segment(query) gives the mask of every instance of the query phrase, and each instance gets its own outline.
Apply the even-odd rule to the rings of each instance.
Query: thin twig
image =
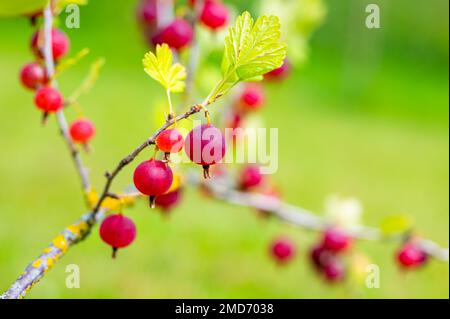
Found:
[[[68,125],[63,108],[56,113],[56,115],[58,126],[67,146],[69,150],[82,184],[83,190],[86,192],[90,190],[90,184],[87,170],[82,161],[78,150],[74,144],[69,134]],[[53,78],[55,72],[55,68],[52,49],[52,32],[51,32],[53,25],[53,13],[51,7],[51,0],[44,10],[44,46],[43,53],[45,62],[46,72],[49,79]],[[51,84],[56,88],[57,87],[57,83],[54,79]]]
[[[190,108],[187,112],[174,118],[170,119],[162,126],[157,130],[144,142],[140,145],[128,155],[121,160],[116,167],[111,173],[107,172],[105,176],[107,180],[97,203],[94,208],[92,216],[93,220],[95,220],[96,214],[99,210],[103,202],[108,196],[112,183],[114,179],[119,173],[122,169],[130,163],[147,147],[154,144],[156,139],[159,135],[161,133],[175,123],[187,118],[201,111],[203,106],[207,105],[195,105]]]
[[[317,231],[322,231],[331,226],[327,220],[308,210],[303,208],[287,204],[274,197],[255,193],[242,192],[235,189],[231,180],[231,177],[224,173],[220,176],[206,181],[199,178],[197,174],[188,174],[188,182],[193,185],[202,186],[215,198],[235,205],[251,207],[258,211],[262,211],[271,216],[288,223],[308,230]],[[363,225],[350,227],[346,231],[354,238],[373,241],[381,241],[389,239],[396,240],[404,239],[404,234],[401,233],[396,236],[386,237],[380,229]],[[415,239],[415,243],[428,255],[445,262],[449,262],[449,250],[428,239]]]
[[[50,243],[36,259],[29,263],[25,270],[9,288],[6,292],[1,295],[0,299],[14,299],[23,298],[31,289],[53,266],[67,251],[70,247],[84,239],[90,232],[92,227],[87,221],[91,218],[91,214],[85,214],[78,221],[69,226],[57,236]],[[106,211],[102,209],[98,217]]]

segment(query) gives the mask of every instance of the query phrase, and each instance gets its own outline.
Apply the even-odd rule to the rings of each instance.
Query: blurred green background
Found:
[[[322,213],[324,199],[332,193],[359,197],[364,204],[364,224],[378,225],[384,217],[398,213],[411,215],[420,234],[447,247],[449,238],[448,31],[448,0],[413,1],[402,0],[350,1],[328,0],[326,20],[311,40],[309,63],[280,85],[268,85],[269,103],[262,112],[267,126],[279,128],[279,170],[273,177],[288,202]],[[120,252],[118,260],[110,260],[110,250],[95,233],[85,242],[73,248],[29,294],[30,298],[164,298],[169,297],[214,298],[348,298],[449,298],[449,264],[433,260],[423,269],[409,273],[400,272],[393,261],[396,243],[358,242],[355,249],[364,253],[381,268],[381,288],[369,289],[362,283],[329,286],[316,277],[307,260],[308,249],[319,236],[272,220],[260,220],[248,209],[231,206],[205,198],[195,190],[188,190],[182,205],[168,218],[148,209],[143,201],[126,211],[138,224],[138,236],[135,244]],[[85,211],[78,180],[53,120],[43,129],[40,124],[40,114],[33,106],[31,93],[21,88],[17,76],[20,67],[33,58],[27,48],[32,30],[26,18],[0,19],[0,142],[2,153],[0,160],[0,290],[6,289],[22,270],[56,234]],[[83,78],[94,56],[104,56],[107,63],[94,90],[80,100],[87,115],[95,121],[99,133],[93,143],[94,152],[84,158],[91,169],[91,178],[98,187],[104,182],[103,173],[146,137],[154,127],[154,101],[163,97],[162,91],[142,71],[141,60],[147,49],[135,20],[135,1],[92,1],[89,5],[81,8],[81,29],[67,30],[72,42],[72,54],[85,47],[92,49],[92,56],[64,74],[60,82],[62,91],[68,95]],[[273,236],[289,234],[298,244],[298,255],[294,262],[281,269],[268,258],[267,246]],[[369,30],[364,25],[366,5],[374,2],[381,6],[381,29]],[[81,270],[81,289],[65,288],[65,265],[77,263]],[[115,185],[116,191],[130,182],[134,164],[124,171]],[[253,1],[234,1],[241,8],[250,8]],[[74,110],[68,110],[69,119],[75,117]]]

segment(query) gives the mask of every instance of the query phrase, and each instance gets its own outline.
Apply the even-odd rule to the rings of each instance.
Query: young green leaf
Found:
[[[412,223],[411,219],[406,216],[402,215],[393,215],[395,216],[390,216],[383,219],[381,223],[380,228],[382,232],[385,236],[393,235],[395,234],[404,232],[408,230],[412,227]]]
[[[229,33],[226,39],[224,59],[222,67],[225,75],[233,77],[233,72],[240,81],[246,81],[265,74],[281,66],[286,56],[286,45],[281,41],[280,22],[278,17],[274,16],[260,16],[255,23],[249,12],[244,12],[237,20],[235,26],[229,29]]]
[[[207,104],[212,103],[225,94],[234,86],[241,81],[259,81],[263,79],[263,75],[281,66],[286,56],[286,44],[281,41],[280,22],[278,17],[274,16],[260,16],[255,23],[249,12],[245,12],[237,18],[235,26],[229,28],[229,33],[225,40],[225,50],[221,66],[223,75],[221,82],[217,84],[209,95],[205,102]]]
[[[168,92],[174,92],[176,93],[183,92],[185,88],[185,80],[187,75],[185,67],[178,63],[172,64],[173,60],[172,52],[167,44],[157,45],[156,50],[156,55],[151,52],[146,53],[143,62],[145,72],[151,77],[165,87]]]

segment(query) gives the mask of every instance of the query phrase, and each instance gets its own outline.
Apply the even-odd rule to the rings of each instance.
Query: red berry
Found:
[[[325,277],[326,280],[330,282],[335,282],[340,281],[344,278],[345,272],[344,268],[341,262],[336,258],[335,258],[331,260],[323,267],[323,273]]]
[[[422,265],[426,262],[427,258],[427,254],[418,247],[412,243],[406,243],[397,254],[397,259],[399,263],[402,267],[408,268],[412,268],[417,267]]]
[[[260,167],[255,165],[248,165],[241,171],[240,178],[240,185],[241,189],[246,190],[253,187],[260,185],[263,181],[263,176],[260,171]]]
[[[224,136],[219,129],[210,124],[206,124],[195,127],[193,130],[191,130],[186,139],[185,144],[185,152],[192,162],[203,166],[205,179],[209,177],[209,166],[217,163],[221,161],[225,154],[226,149]]]
[[[171,209],[178,204],[181,199],[182,192],[180,188],[176,190],[159,196],[155,199],[155,204],[156,206],[161,208],[163,211],[167,212]]]
[[[193,38],[193,30],[190,24],[186,21],[182,19],[175,19],[171,24],[166,27],[153,37],[152,41],[154,45],[165,43],[170,47],[174,49],[179,50],[190,44]]]
[[[54,60],[57,60],[64,56],[69,50],[69,40],[65,33],[59,29],[53,28],[51,33],[52,35],[52,48],[53,56]],[[39,39],[44,33],[37,31],[33,36],[31,40],[31,47],[33,51],[37,57],[43,58],[43,54],[42,52],[43,48],[41,47],[43,42]]]
[[[280,80],[284,79],[289,76],[289,75],[291,71],[291,67],[290,63],[286,60],[285,59],[282,66],[267,73],[264,77],[269,80]]]
[[[322,244],[325,249],[335,252],[338,252],[346,250],[350,246],[351,242],[351,238],[341,230],[336,228],[331,228],[326,231],[324,235]]]
[[[310,256],[312,264],[317,268],[315,269],[322,269],[323,267],[326,263],[327,251],[323,248],[322,244],[317,246],[313,247],[310,252]]]
[[[158,148],[162,151],[166,153],[177,153],[181,151],[184,145],[184,139],[180,132],[176,129],[170,129],[163,131],[156,139],[156,144]]]
[[[113,248],[113,259],[115,255],[118,248],[123,248],[131,244],[134,240],[136,236],[136,228],[134,222],[130,219],[120,214],[117,214],[108,216],[104,219],[100,227],[99,232],[102,240]]]
[[[29,63],[24,66],[21,70],[20,74],[20,78],[23,85],[28,88],[34,90],[44,85],[47,81],[46,76],[46,72],[43,66],[38,63]]]
[[[35,103],[37,107],[41,110],[46,113],[56,112],[62,108],[63,104],[63,99],[59,92],[55,89],[51,87],[42,87],[36,92],[35,97]]]
[[[157,20],[157,0],[142,0],[138,7],[137,12],[138,19],[141,23],[149,25],[152,25],[156,24]]]
[[[200,17],[201,22],[206,26],[214,30],[224,27],[228,23],[229,17],[229,13],[227,7],[218,1],[206,0],[202,11]]]
[[[248,111],[255,110],[259,109],[263,105],[265,101],[265,97],[264,92],[261,86],[255,83],[251,83],[253,84],[248,84],[244,89],[240,98],[240,104],[243,109]]]
[[[289,261],[294,257],[295,253],[295,247],[294,245],[289,239],[285,238],[279,238],[274,241],[271,246],[271,253],[277,262],[284,263]]]
[[[151,160],[143,162],[135,169],[133,178],[134,184],[139,191],[144,194],[150,197],[150,203],[153,208],[154,204],[155,198],[167,192],[170,188],[172,184],[173,178],[172,170],[170,168],[166,163],[158,160],[151,159]]]
[[[93,137],[95,134],[95,128],[94,124],[90,121],[86,119],[81,119],[73,122],[70,126],[70,130],[69,130],[72,140],[77,143],[86,143],[90,141]]]

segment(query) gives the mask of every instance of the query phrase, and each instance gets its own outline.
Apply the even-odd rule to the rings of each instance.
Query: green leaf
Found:
[[[0,16],[17,16],[34,13],[44,8],[48,0],[13,0],[15,1],[7,0],[2,0],[0,3]]]
[[[172,52],[167,44],[157,45],[156,50],[156,55],[151,52],[146,53],[143,62],[145,72],[151,77],[165,87],[167,91],[178,93],[184,91],[185,87],[185,80],[187,75],[185,67],[179,63],[172,64],[173,60]]]
[[[383,234],[387,236],[404,232],[408,231],[411,227],[412,226],[412,222],[410,218],[406,216],[402,215],[396,215],[394,216],[390,216],[384,219],[381,223],[380,228]]]
[[[281,66],[286,56],[286,45],[280,40],[281,36],[280,30],[281,26],[279,18],[275,16],[260,16],[255,23],[249,12],[245,12],[239,16],[234,27],[230,27],[228,36],[226,37],[225,52],[222,64],[222,70],[225,77],[232,79],[236,77],[241,81],[246,81],[263,75]]]

